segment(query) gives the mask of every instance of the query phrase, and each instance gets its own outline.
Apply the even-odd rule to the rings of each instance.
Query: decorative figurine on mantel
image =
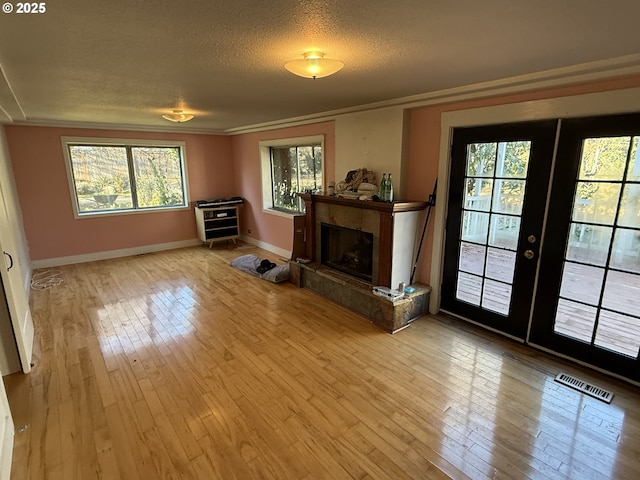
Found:
[[[335,186],[335,193],[337,196],[354,199],[369,200],[378,193],[378,188],[375,181],[375,173],[364,168],[358,168],[360,169],[348,171],[344,181],[338,182]]]

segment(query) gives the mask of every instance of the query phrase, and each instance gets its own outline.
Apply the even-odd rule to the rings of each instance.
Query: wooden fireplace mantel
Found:
[[[316,230],[316,205],[321,204],[328,204],[331,208],[340,207],[347,207],[359,209],[364,209],[375,212],[379,217],[379,231],[375,233],[379,240],[379,258],[377,270],[377,274],[374,273],[373,284],[391,287],[392,275],[392,263],[394,244],[394,215],[399,214],[406,214],[410,212],[418,212],[423,210],[428,206],[427,202],[412,201],[379,202],[364,200],[352,199],[333,196],[310,194],[299,194],[305,203],[306,217],[306,257],[313,261],[318,261],[317,256],[316,244],[318,237]]]
[[[304,200],[306,206],[315,202],[341,205],[351,207],[375,210],[385,213],[390,214],[398,212],[419,211],[423,210],[428,206],[427,202],[415,201],[376,202],[376,201],[352,199],[342,197],[312,194],[305,194],[301,193],[297,195]]]

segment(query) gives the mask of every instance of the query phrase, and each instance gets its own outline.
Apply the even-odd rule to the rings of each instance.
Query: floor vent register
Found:
[[[555,381],[593,397],[606,403],[610,404],[613,398],[613,393],[596,386],[587,383],[577,378],[565,373],[560,373],[555,377]]]

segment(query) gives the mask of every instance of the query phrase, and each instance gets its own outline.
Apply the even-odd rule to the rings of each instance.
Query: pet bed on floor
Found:
[[[252,254],[248,254],[236,258],[229,263],[233,267],[257,277],[275,283],[279,283],[287,281],[289,278],[289,265],[277,265],[271,262],[267,259],[262,259]]]

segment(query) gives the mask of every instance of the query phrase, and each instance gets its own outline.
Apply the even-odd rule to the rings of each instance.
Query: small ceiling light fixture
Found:
[[[185,113],[181,110],[173,110],[173,114],[163,114],[162,117],[167,120],[178,123],[186,122],[194,118],[194,115]]]
[[[296,75],[306,78],[322,78],[333,74],[344,68],[344,63],[337,60],[324,58],[324,53],[317,51],[304,52],[304,59],[293,60],[285,64],[285,68],[290,72]]]

